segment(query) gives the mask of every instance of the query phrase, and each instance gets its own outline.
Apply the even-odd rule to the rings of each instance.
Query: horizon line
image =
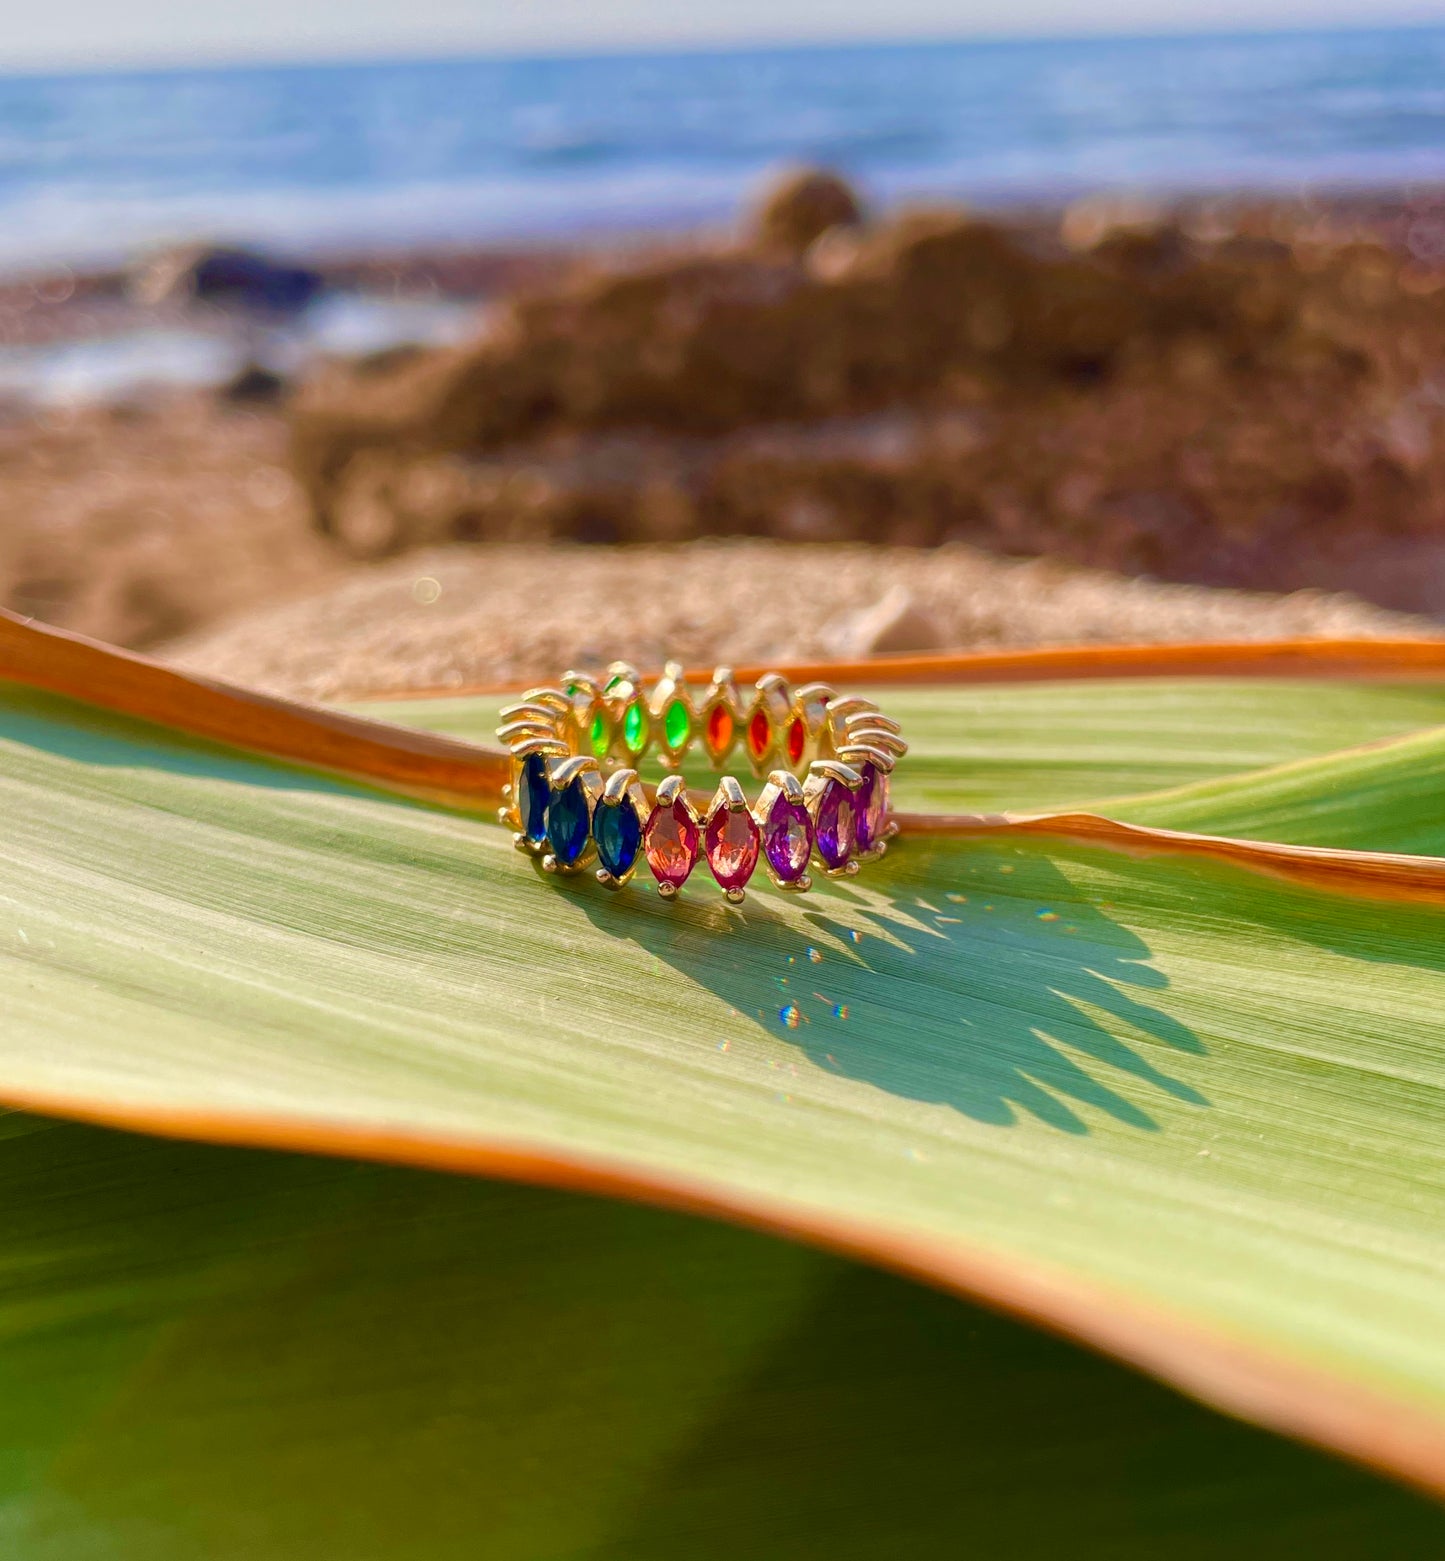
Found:
[[[634,40],[595,43],[564,49],[545,49],[528,45],[432,44],[423,47],[330,52],[273,53],[265,50],[203,51],[192,54],[118,53],[101,58],[64,57],[0,60],[0,81],[270,70],[312,70],[484,64],[503,65],[741,57],[762,54],[966,47],[992,48],[1338,37],[1445,31],[1445,13],[1433,16],[1407,16],[1358,22],[1319,21],[1252,26],[1237,20],[1221,25],[1113,29],[1105,25],[1081,30],[1047,30],[893,33],[862,32],[834,38],[806,34],[645,42]]]

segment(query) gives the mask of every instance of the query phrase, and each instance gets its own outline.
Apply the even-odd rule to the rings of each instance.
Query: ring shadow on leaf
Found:
[[[1140,1092],[1195,1106],[1208,1106],[1206,1097],[1151,1056],[1162,1048],[1188,1056],[1201,1056],[1204,1045],[1188,1027],[1147,1000],[1169,984],[1142,938],[1081,897],[1055,863],[1038,851],[978,850],[953,889],[941,889],[928,846],[910,842],[907,868],[870,872],[810,897],[802,914],[806,933],[759,894],[739,910],[698,894],[658,915],[584,886],[574,897],[602,932],[633,939],[824,1068],[906,1099],[947,1106],[980,1123],[1009,1126],[1024,1113],[1064,1133],[1087,1134],[1082,1107],[1103,1113],[1125,1127],[1157,1132],[1159,1123],[1134,1097]]]
[[[616,899],[589,883],[565,890],[608,938],[627,936],[829,1070],[909,1099],[944,1104],[979,1122],[1004,1125],[1024,1112],[1065,1133],[1087,1133],[1080,1107],[1090,1107],[1135,1130],[1156,1130],[1151,1113],[1115,1085],[1122,1079],[1179,1102],[1207,1104],[1198,1090],[1157,1065],[1121,1031],[1189,1055],[1204,1051],[1193,1032],[1144,1000],[1168,984],[1142,939],[1080,896],[1052,862],[1038,853],[979,852],[965,875],[997,867],[998,904],[966,875],[958,891],[941,891],[927,846],[911,841],[902,873],[893,857],[859,879],[811,896],[800,918],[780,915],[767,892],[753,897],[741,914],[706,893],[701,867],[684,901],[664,907],[639,884]],[[277,765],[43,693],[6,686],[0,706],[0,740],[84,766],[128,772],[125,794],[134,802],[167,810],[175,803],[165,777],[178,776],[290,794],[310,793],[377,800],[380,794],[335,779]],[[431,952],[459,934],[453,926],[419,922],[390,930],[394,942],[410,936]],[[224,818],[227,794],[191,791],[186,805]],[[332,847],[342,849],[341,821],[329,818],[324,827]],[[433,868],[457,872],[457,861],[437,859]]]
[[[1020,1330],[1017,1360],[1001,1325],[924,1292],[774,1243],[767,1273],[752,1273],[744,1234],[599,1203],[574,1221],[556,1197],[385,1170],[168,1146],[55,1128],[49,1167],[26,1155],[0,1204],[0,1313],[12,1303],[0,1340],[0,1553],[32,1558],[343,1555],[661,1558],[722,1554],[874,1556],[909,1540],[915,1553],[991,1555],[1265,1555],[1444,1554],[1438,1511],[1255,1431],[1221,1452],[1192,1444],[1201,1410],[1094,1358]],[[761,892],[740,914],[699,891],[674,908],[637,889],[615,901],[590,883],[563,892],[608,938],[630,938],[756,1022],[782,1063],[785,1047],[870,1086],[996,1125],[1031,1116],[1061,1132],[1083,1133],[1088,1112],[1135,1132],[1157,1126],[1145,1104],[1208,1105],[1186,1074],[1203,1044],[1155,1002],[1168,983],[1145,941],[1069,882],[1067,858],[995,845],[946,853],[912,840],[877,873],[790,905]],[[475,936],[430,905],[385,930],[386,946],[475,958]],[[60,749],[39,730],[21,741],[127,770],[127,796],[165,807],[139,746]],[[374,861],[468,885],[469,857],[397,839],[376,844]],[[236,757],[181,772],[274,784]],[[740,1353],[714,1348],[729,1311],[739,1314]],[[345,839],[331,817],[313,826],[338,858]],[[327,931],[380,937],[371,922],[332,920]],[[1105,1411],[1117,1380],[1128,1384],[1116,1419]],[[228,797],[188,799],[221,815]],[[1039,1427],[1061,1437],[1052,1463]]]

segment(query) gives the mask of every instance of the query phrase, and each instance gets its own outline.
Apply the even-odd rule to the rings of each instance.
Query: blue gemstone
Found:
[[[625,799],[619,805],[598,805],[593,820],[593,833],[602,867],[615,878],[623,878],[634,866],[641,846],[642,826],[631,800]]]
[[[589,818],[587,800],[581,778],[579,777],[551,796],[547,810],[547,837],[553,853],[560,866],[571,866],[581,857],[587,846],[589,835]]]
[[[540,844],[547,836],[547,813],[549,789],[545,763],[540,754],[527,755],[520,765],[516,785],[516,804],[524,836],[535,844]]]

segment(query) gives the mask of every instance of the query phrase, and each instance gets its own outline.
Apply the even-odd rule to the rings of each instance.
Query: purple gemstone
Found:
[[[889,809],[889,776],[869,761],[861,767],[862,783],[855,797],[856,843],[858,850],[866,852],[881,840]]]
[[[813,824],[805,806],[780,793],[775,799],[764,825],[764,848],[769,864],[779,880],[789,884],[798,880],[805,874],[813,843]]]
[[[845,866],[853,853],[855,842],[854,798],[847,785],[836,778],[831,778],[818,798],[816,808],[816,848],[826,868],[835,869]]]

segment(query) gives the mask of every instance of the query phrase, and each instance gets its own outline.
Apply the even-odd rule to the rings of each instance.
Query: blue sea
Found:
[[[802,160],[840,167],[878,199],[945,195],[992,203],[1099,190],[1289,189],[1445,181],[1445,28],[1285,35],[775,49],[704,54],[221,69],[0,79],[0,267],[108,261],[178,238],[223,237],[311,252],[522,239],[723,222],[769,167]]]

